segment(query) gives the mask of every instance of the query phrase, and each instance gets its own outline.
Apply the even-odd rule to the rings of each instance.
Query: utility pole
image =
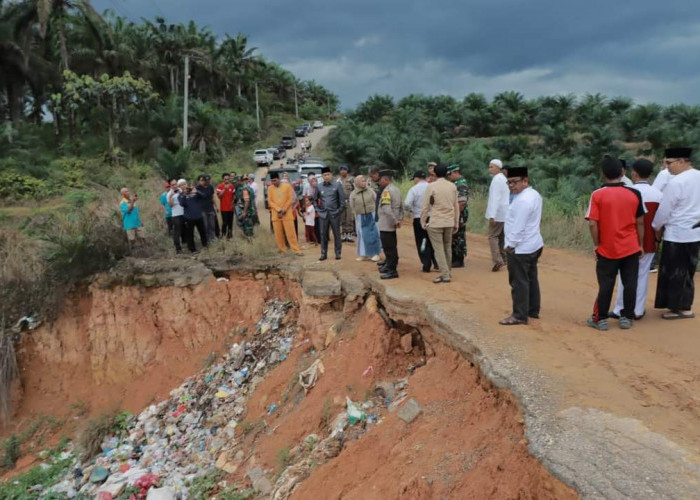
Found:
[[[183,124],[183,149],[188,147],[188,103],[189,81],[189,56],[187,55],[185,56],[184,87],[184,101]]]
[[[295,113],[297,120],[299,117],[298,109],[297,92],[296,82],[294,82],[294,95]]]
[[[256,80],[255,84],[255,88],[256,108],[256,117],[258,130],[260,130],[260,114],[259,107],[258,88],[258,84]]]

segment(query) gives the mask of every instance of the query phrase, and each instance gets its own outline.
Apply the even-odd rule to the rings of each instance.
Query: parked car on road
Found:
[[[279,144],[272,147],[273,153],[273,158],[276,160],[286,158],[287,154],[286,153],[286,149],[283,145]]]
[[[302,196],[303,186],[303,181],[297,167],[293,166],[285,166],[285,167],[270,169],[263,181],[264,187],[264,200],[265,208],[269,209],[267,193],[268,195],[268,188],[271,184],[269,172],[271,171],[280,172],[280,179],[284,173],[288,173],[290,182],[298,198]]]
[[[267,166],[272,164],[274,161],[274,157],[272,151],[267,149],[260,149],[254,151],[253,159],[257,165],[263,165]]]
[[[304,123],[303,125],[306,129],[308,133],[311,133],[313,130],[313,126],[309,123]]]
[[[313,123],[313,128],[316,129],[322,129],[324,126],[323,122],[318,120]]]
[[[305,163],[298,166],[299,174],[304,178],[308,177],[308,174],[312,173],[318,176],[320,176],[322,172],[322,169],[325,165],[321,163]]]
[[[287,149],[291,149],[296,147],[297,146],[297,142],[296,137],[292,136],[283,136],[281,139],[281,144]]]
[[[295,128],[295,136],[298,137],[306,137],[309,132],[305,125],[300,125]]]

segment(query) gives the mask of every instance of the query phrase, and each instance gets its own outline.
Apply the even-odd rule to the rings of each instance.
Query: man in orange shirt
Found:
[[[272,171],[270,175],[272,185],[268,189],[268,203],[269,205],[273,230],[278,248],[281,253],[286,253],[285,236],[291,249],[296,255],[303,255],[298,245],[294,224],[295,215],[293,211],[294,195],[293,197],[292,186],[288,183],[281,183],[278,172]]]

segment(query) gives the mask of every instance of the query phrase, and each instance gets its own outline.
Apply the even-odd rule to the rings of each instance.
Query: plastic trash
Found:
[[[316,359],[309,368],[303,371],[299,374],[299,381],[300,385],[304,388],[306,394],[315,384],[318,378],[319,374],[323,374],[325,371],[325,367],[320,359]]]
[[[274,403],[273,403],[269,405],[268,410],[268,415],[272,414],[277,408],[277,405]]]
[[[348,418],[348,422],[352,425],[358,422],[366,420],[366,415],[364,411],[355,403],[346,396],[346,410]]]

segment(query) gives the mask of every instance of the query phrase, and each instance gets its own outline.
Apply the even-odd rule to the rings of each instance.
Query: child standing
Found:
[[[318,244],[318,240],[316,236],[315,227],[315,216],[316,218],[315,209],[313,204],[309,198],[305,198],[304,204],[305,204],[304,214],[305,230],[305,238],[307,243],[311,243]]]

